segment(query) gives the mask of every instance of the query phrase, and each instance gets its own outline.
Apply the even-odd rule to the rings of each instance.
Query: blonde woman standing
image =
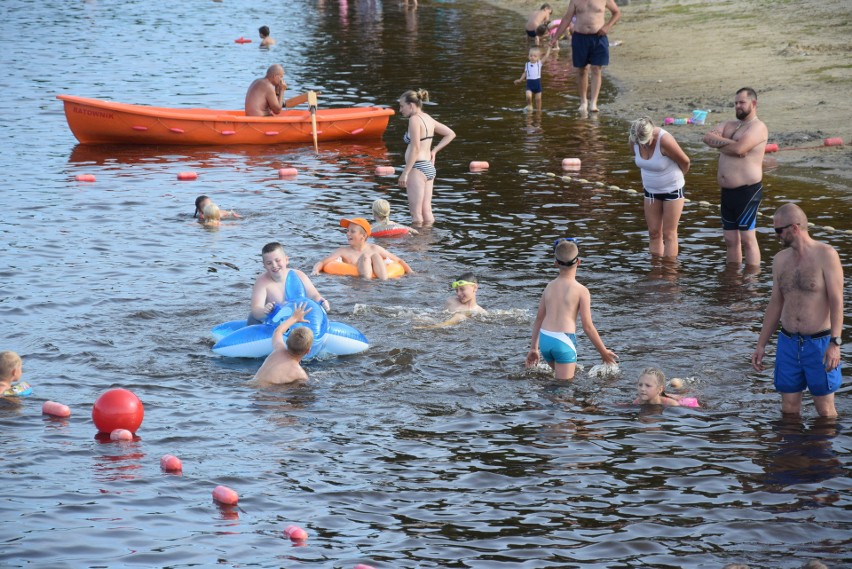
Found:
[[[649,246],[652,255],[674,258],[678,255],[678,225],[684,203],[685,174],[689,171],[690,160],[671,134],[659,127],[655,127],[650,118],[642,117],[631,124],[629,135],[630,146],[634,156],[636,165],[640,168],[644,189],[644,209],[650,241]]]
[[[432,210],[432,200],[434,180],[436,176],[435,161],[437,153],[449,144],[456,136],[450,128],[434,119],[422,110],[423,101],[428,101],[428,91],[422,89],[405,91],[399,99],[400,114],[409,120],[408,129],[402,140],[408,145],[405,155],[405,167],[399,179],[400,187],[406,189],[412,221],[412,225],[431,225],[435,222]],[[432,149],[432,143],[435,135],[441,136],[440,142]]]

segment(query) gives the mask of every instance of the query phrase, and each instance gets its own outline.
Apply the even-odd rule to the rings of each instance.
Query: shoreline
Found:
[[[601,111],[629,122],[646,113],[660,125],[665,117],[689,117],[694,109],[711,110],[704,126],[677,129],[678,141],[701,146],[704,133],[721,121],[733,119],[733,102],[736,90],[748,85],[758,92],[758,115],[769,127],[769,143],[776,143],[781,151],[767,154],[767,159],[777,163],[776,175],[799,178],[817,176],[831,185],[844,188],[852,178],[852,118],[848,92],[852,87],[852,67],[848,55],[852,50],[852,4],[838,0],[796,0],[785,4],[756,0],[744,0],[733,3],[710,3],[699,0],[634,0],[621,8],[622,17],[609,33],[610,42],[621,42],[611,53],[611,64],[604,71],[604,78],[617,88],[615,100],[600,100]],[[541,6],[542,0],[484,0],[488,5],[518,13],[519,38],[527,15]],[[553,20],[562,16],[568,4],[554,2]],[[824,139],[840,137],[845,146],[824,146]],[[563,50],[571,51],[569,41],[562,40]]]

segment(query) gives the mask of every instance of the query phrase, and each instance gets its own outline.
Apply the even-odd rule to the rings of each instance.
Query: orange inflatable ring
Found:
[[[409,234],[409,228],[405,226],[397,226],[384,229],[371,231],[371,236],[375,238],[379,238],[400,237],[405,236]]]
[[[322,272],[334,275],[359,277],[359,273],[356,265],[340,261],[333,261],[325,264],[322,268]],[[406,272],[400,263],[394,261],[386,265],[387,269],[388,278],[399,278]]]

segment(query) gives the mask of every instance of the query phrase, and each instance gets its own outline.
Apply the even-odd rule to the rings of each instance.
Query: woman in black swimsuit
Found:
[[[399,185],[407,190],[409,205],[413,225],[431,225],[434,221],[431,202],[436,171],[434,166],[436,154],[453,140],[456,135],[450,128],[437,121],[422,111],[422,103],[428,100],[428,91],[421,89],[416,91],[410,90],[403,93],[399,100],[400,114],[409,120],[409,127],[402,140],[408,145],[405,155],[405,167],[399,179]],[[442,137],[440,142],[432,149],[432,141],[435,133]]]

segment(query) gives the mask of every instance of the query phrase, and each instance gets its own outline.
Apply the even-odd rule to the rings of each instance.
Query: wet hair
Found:
[[[544,10],[549,9],[552,11],[552,8],[550,4],[548,3],[544,3],[543,5],[542,3],[540,10]]]
[[[737,90],[736,95],[745,92],[748,97],[753,101],[757,101],[757,93],[753,88],[749,87],[744,87]]]
[[[284,249],[282,244],[278,242],[270,242],[265,245],[262,249],[262,255],[264,254],[271,253],[277,250],[281,250],[282,253],[284,253]]]
[[[211,202],[203,208],[204,222],[212,221],[216,221],[220,220],[221,215],[220,210],[216,204]]]
[[[557,262],[563,266],[571,266],[575,265],[579,255],[578,245],[572,241],[560,241],[554,249],[554,256]]]
[[[545,36],[548,32],[548,27],[547,23],[539,25],[536,29],[536,35],[539,36]]]
[[[465,272],[456,279],[456,281],[466,281],[471,283],[478,284],[478,280],[474,273],[470,272]]]
[[[655,377],[658,385],[659,386],[664,388],[666,380],[664,372],[660,369],[655,367],[647,367],[641,372],[640,377],[647,375]]]
[[[647,116],[632,121],[629,131],[629,141],[632,143],[645,145],[649,143],[653,135],[654,125],[651,118]]]
[[[390,205],[388,201],[384,199],[378,199],[373,202],[372,207],[372,211],[376,219],[380,221],[384,220],[388,220],[390,213]]]
[[[427,90],[423,89],[419,89],[417,90],[408,90],[401,95],[400,99],[407,103],[414,104],[417,108],[422,108],[423,102],[429,101],[429,94]]]
[[[298,356],[304,356],[309,352],[312,346],[314,337],[312,330],[304,326],[300,326],[294,328],[290,331],[286,341],[287,350],[292,354]]]
[[[10,378],[14,370],[22,364],[22,361],[19,355],[13,351],[4,351],[0,353],[0,379]]]
[[[198,217],[198,214],[201,213],[203,214],[202,209],[200,206],[203,201],[211,199],[205,195],[201,195],[196,198],[195,203],[195,211],[193,215],[194,218]]]
[[[259,33],[261,37],[268,37],[270,33],[269,27],[264,25],[259,28]]]

